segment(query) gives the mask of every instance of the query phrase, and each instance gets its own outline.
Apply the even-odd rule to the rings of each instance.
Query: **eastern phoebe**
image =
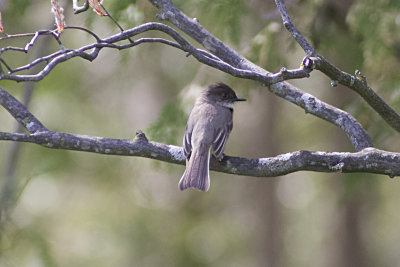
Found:
[[[189,116],[183,140],[183,148],[186,159],[186,169],[180,180],[179,185],[180,190],[184,190],[188,188],[193,187],[203,191],[208,191],[210,184],[209,171],[210,149],[212,147],[213,154],[218,160],[222,160],[224,156],[223,151],[228,138],[233,126],[232,120],[234,103],[237,101],[245,101],[246,99],[237,97],[235,93],[230,87],[223,83],[217,83],[211,85],[201,93],[197,99],[193,108]]]

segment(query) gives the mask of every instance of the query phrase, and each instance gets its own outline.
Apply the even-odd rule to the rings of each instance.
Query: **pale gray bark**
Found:
[[[0,50],[0,66],[7,68],[0,71],[0,80],[29,81],[39,81],[45,78],[55,66],[72,58],[78,57],[91,61],[95,60],[102,49],[127,49],[144,43],[155,42],[171,46],[186,52],[188,56],[193,56],[197,61],[234,76],[252,80],[262,83],[273,93],[305,110],[305,112],[325,120],[337,126],[345,132],[355,148],[356,153],[344,152],[323,152],[297,151],[268,158],[250,159],[226,156],[222,162],[212,160],[211,165],[212,170],[235,174],[262,177],[278,176],[298,171],[339,172],[364,172],[385,174],[392,177],[400,174],[400,154],[372,148],[372,143],[367,133],[356,119],[346,112],[334,107],[295,87],[284,80],[309,77],[314,68],[320,70],[333,79],[338,77],[335,73],[336,69],[324,70],[327,65],[299,33],[294,36],[307,53],[299,69],[289,70],[282,68],[280,72],[273,74],[251,62],[226,45],[201,26],[198,21],[187,16],[174,6],[170,0],[148,0],[163,11],[158,18],[168,20],[177,27],[203,46],[206,50],[195,48],[177,31],[166,25],[154,22],[146,23],[103,39],[87,29],[79,27],[66,27],[66,30],[79,30],[87,32],[95,39],[95,43],[73,50],[68,50],[61,43],[55,31],[39,31],[35,33],[0,38],[17,38],[21,36],[32,36],[31,40],[24,48],[6,47]],[[134,141],[58,133],[48,129],[19,102],[5,90],[0,87],[0,103],[30,134],[10,133],[0,133],[0,140],[34,143],[55,149],[74,150],[104,154],[145,157],[178,164],[185,164],[181,148],[175,146],[148,141],[144,134],[140,133]],[[1,54],[11,51],[27,52],[41,35],[52,35],[59,45],[60,50],[52,54],[39,58],[24,66],[13,69],[1,58]],[[132,42],[130,38],[148,31],[160,31],[170,36],[174,41],[159,38],[140,38]],[[368,86],[360,73],[355,79],[345,76],[337,81],[350,87],[362,81],[364,86]],[[293,33],[294,28],[281,1],[277,1],[279,10],[283,16],[284,25]],[[20,71],[29,70],[43,62],[47,64],[37,73],[27,75],[19,74]],[[392,110],[390,117],[384,112],[377,112],[388,122],[397,121],[398,114]],[[396,123],[389,123],[396,129]],[[130,41],[124,45],[120,41]],[[374,105],[380,105],[378,100]],[[84,11],[83,7],[79,12]]]

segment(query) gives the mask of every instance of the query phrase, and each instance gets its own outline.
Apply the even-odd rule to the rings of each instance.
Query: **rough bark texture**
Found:
[[[304,50],[306,56],[298,69],[290,70],[283,68],[277,73],[271,73],[251,62],[226,45],[201,26],[198,21],[187,16],[174,6],[170,0],[148,0],[155,6],[161,9],[162,13],[157,17],[167,20],[203,46],[206,50],[195,48],[177,31],[170,27],[161,23],[151,22],[140,25],[103,39],[87,29],[79,27],[66,27],[65,30],[76,31],[83,31],[92,36],[95,42],[77,49],[69,50],[64,47],[55,31],[39,31],[33,34],[9,35],[0,39],[14,38],[32,36],[31,40],[24,48],[14,47],[3,47],[0,52],[0,80],[27,81],[41,81],[59,64],[75,57],[91,61],[95,60],[102,49],[127,49],[145,43],[159,43],[171,46],[186,52],[188,56],[192,56],[201,63],[234,76],[259,82],[276,95],[302,108],[305,112],[327,121],[337,126],[345,132],[357,153],[343,152],[325,152],[297,151],[267,158],[251,159],[226,156],[222,162],[212,160],[210,169],[235,174],[262,177],[277,176],[299,171],[338,172],[364,172],[385,174],[392,177],[400,174],[400,154],[374,149],[370,138],[359,122],[348,113],[332,106],[290,84],[285,80],[309,77],[311,72],[316,68],[334,80],[354,90],[396,130],[400,129],[400,116],[393,110],[367,85],[365,77],[358,72],[353,76],[343,72],[318,55],[309,43],[293,25],[282,1],[275,0],[285,26]],[[139,133],[134,141],[58,133],[48,129],[17,100],[4,89],[0,87],[0,103],[30,134],[0,132],[0,140],[34,143],[55,149],[75,150],[102,154],[144,157],[179,164],[185,163],[181,148],[175,146],[148,141],[143,133]],[[51,35],[60,46],[60,50],[54,53],[37,59],[26,65],[12,69],[1,56],[9,51],[26,53],[41,35]],[[133,41],[130,38],[149,31],[163,32],[171,37],[172,41],[160,38],[140,38]],[[36,73],[18,74],[22,71],[31,70],[43,63],[44,67]],[[83,12],[88,6],[78,7],[75,0],[74,5],[76,12]]]

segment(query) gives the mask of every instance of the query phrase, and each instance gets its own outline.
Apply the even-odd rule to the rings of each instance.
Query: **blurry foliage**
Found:
[[[9,12],[17,16],[22,16],[27,9],[28,8],[30,7],[32,1],[30,0],[13,0],[11,1],[9,0],[8,3],[10,6]]]
[[[294,21],[305,35],[309,37],[317,52],[348,73],[353,74],[357,68],[366,76],[370,86],[398,112],[400,111],[400,77],[399,73],[400,65],[400,2],[395,0],[376,1],[370,0],[362,0],[351,2],[322,1],[308,0],[299,8],[291,9],[294,18],[301,18]],[[397,149],[386,145],[385,140],[396,133],[361,99],[357,97],[345,107],[351,114],[357,118],[370,134],[374,143],[384,149]]]
[[[162,142],[170,144],[177,144],[177,139],[177,137],[181,137],[183,128],[186,124],[187,117],[185,112],[181,106],[180,100],[175,102],[166,104],[163,108],[157,121],[150,126],[146,131],[151,140]]]
[[[282,30],[282,25],[275,22],[271,22],[254,37],[251,41],[251,50],[248,56],[249,59],[257,64],[262,67],[272,72],[277,72],[281,67],[285,65],[285,60],[282,56],[284,52],[281,47],[280,42],[279,36]]]
[[[360,45],[359,49],[362,54],[359,58],[363,58],[365,74],[371,86],[398,112],[400,111],[400,100],[399,96],[400,84],[400,77],[399,73],[400,65],[400,57],[398,52],[400,45],[400,1],[375,1],[365,0],[359,1],[352,6],[347,19],[353,34],[360,39]],[[382,132],[382,128],[388,128],[384,121],[378,115],[372,115],[368,123],[371,127],[369,129],[373,134],[374,139],[380,143],[390,135],[396,134],[394,130],[390,129]],[[358,114],[362,114],[371,113],[370,108],[363,105],[359,106]],[[394,147],[386,147],[390,150]]]
[[[220,0],[216,1],[212,0],[195,0],[193,1],[179,0],[174,2],[175,5],[188,15],[192,17],[196,17],[201,25],[207,29],[213,29],[213,34],[224,41],[229,41],[236,45],[238,45],[240,41],[241,31],[241,18],[247,14],[247,8],[245,4],[245,0]]]
[[[359,1],[352,6],[348,18],[349,24],[353,33],[361,38],[361,47],[364,57],[365,62],[369,72],[373,75],[371,79],[379,78],[381,75],[385,75],[385,78],[393,79],[393,76],[399,77],[398,72],[400,65],[400,58],[398,57],[397,50],[400,45],[400,1],[379,1],[365,0]]]
[[[135,26],[138,24],[143,22],[144,16],[143,11],[139,9],[136,3],[136,0],[110,0],[103,2],[103,5],[114,19],[124,28],[130,28]],[[85,18],[85,26],[91,28],[95,20],[99,19],[95,12],[92,12],[92,10],[90,7],[84,14]],[[106,19],[110,25],[115,26],[114,21]]]
[[[112,16],[116,20],[125,27],[129,28],[137,25],[138,24],[143,22],[144,16],[143,11],[139,9],[139,7],[136,0],[109,0],[103,3]]]

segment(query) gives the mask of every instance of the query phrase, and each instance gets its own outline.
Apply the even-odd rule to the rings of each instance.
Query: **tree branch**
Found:
[[[27,110],[25,106],[21,103],[5,90],[0,87],[0,104],[31,134],[38,132],[48,131],[48,129]]]
[[[57,65],[74,57],[80,57],[89,61],[95,60],[102,48],[125,49],[149,42],[159,42],[179,49],[191,55],[202,63],[237,77],[258,81],[268,86],[273,93],[302,108],[307,112],[332,123],[344,130],[358,153],[340,152],[325,152],[297,151],[268,158],[251,159],[227,156],[220,162],[213,158],[209,167],[213,170],[236,174],[262,177],[282,175],[302,170],[324,172],[363,172],[384,174],[392,177],[400,174],[400,153],[387,152],[372,148],[372,142],[363,128],[351,115],[324,102],[284,81],[290,79],[308,77],[311,70],[325,67],[323,58],[314,53],[307,53],[317,57],[305,57],[300,68],[293,70],[282,68],[280,72],[273,74],[251,62],[223,43],[202,27],[196,20],[192,20],[180,11],[168,0],[148,0],[163,11],[159,17],[170,21],[205,47],[209,52],[194,47],[175,30],[163,24],[153,22],[144,24],[103,39],[86,29],[75,27],[65,28],[84,30],[96,39],[95,43],[72,50],[64,50],[57,36],[55,37],[60,46],[60,50],[50,55],[39,58],[24,66],[12,70],[2,59],[0,62],[7,67],[9,73],[1,73],[0,78],[18,81],[40,81]],[[22,125],[28,130],[29,134],[11,133],[0,132],[0,140],[5,140],[38,144],[49,148],[90,152],[100,154],[144,157],[177,164],[185,164],[185,159],[181,147],[148,141],[143,133],[139,132],[133,141],[54,132],[48,129],[19,102],[4,89],[0,87],[0,104]],[[142,38],[127,44],[119,44],[132,37],[151,30],[161,31],[170,36],[174,41],[159,38]],[[24,48],[4,48],[0,54],[10,51],[26,52],[42,34],[52,34],[52,31],[41,31],[37,33],[23,36],[33,37]],[[30,69],[41,62],[46,62],[45,67],[36,74],[26,75],[14,74],[17,72]],[[354,85],[358,81],[366,83],[361,74],[354,78],[345,75],[343,79]],[[302,45],[311,51],[306,40],[300,34],[296,37]],[[286,16],[286,27],[297,30]],[[333,74],[337,69],[331,69]]]
[[[86,0],[83,6],[79,6],[78,4],[78,0],[73,0],[73,4],[74,14],[77,14],[85,11],[89,9],[89,4],[88,0]]]
[[[280,72],[273,74],[252,63],[224,44],[207,31],[195,20],[189,18],[181,12],[168,0],[150,1],[154,4],[160,6],[164,12],[159,17],[170,20],[181,29],[203,45],[210,53],[194,47],[172,28],[160,23],[146,23],[107,38],[101,39],[87,29],[86,31],[96,38],[96,43],[73,50],[61,50],[50,55],[36,60],[29,64],[9,72],[8,74],[3,73],[0,78],[18,81],[38,81],[44,78],[57,65],[74,57],[79,57],[91,61],[95,59],[102,48],[126,49],[147,42],[160,42],[181,49],[194,57],[200,62],[236,77],[254,80],[268,86],[273,93],[303,108],[306,112],[333,123],[345,131],[357,151],[372,146],[372,142],[363,128],[352,116],[345,112],[331,106],[287,83],[281,81],[309,77],[309,73],[314,68],[310,65],[313,61],[306,57],[298,70],[287,70],[283,68]],[[129,40],[129,38],[150,30],[155,30],[163,32],[172,37],[176,43],[159,38],[151,39],[143,39],[123,45],[116,44],[121,41]],[[34,75],[18,75],[14,72],[28,69],[43,61],[48,62],[43,70]]]
[[[383,174],[391,177],[400,176],[400,153],[396,153],[384,151],[372,148],[368,148],[356,153],[344,152],[296,151],[272,157],[255,159],[227,156],[220,163],[216,158],[211,158],[210,169],[215,171],[233,174],[260,177],[272,177],[284,175],[299,171],[334,172],[354,173],[355,172]],[[49,148],[56,149],[90,152],[98,154],[125,156],[137,156],[176,164],[185,165],[185,159],[182,148],[177,146],[148,141],[143,133],[139,133],[133,141],[129,140],[105,138],[99,137],[80,135],[75,135],[50,131],[40,132],[29,135],[25,134],[0,132],[0,140],[6,140],[38,144]]]
[[[278,96],[304,109],[306,112],[325,120],[341,128],[347,135],[351,141],[355,149],[358,151],[368,147],[372,147],[372,143],[368,135],[356,119],[349,114],[326,103],[309,94],[304,92],[287,82],[277,82],[279,83],[268,84],[271,91]],[[201,26],[196,20],[191,19],[174,6],[170,0],[148,0],[155,6],[161,9],[163,13],[157,17],[163,19],[167,19],[177,27],[201,44],[208,50],[225,62],[230,65],[240,69],[256,73],[263,76],[267,76],[271,75],[268,71],[260,67],[248,60],[226,45]],[[309,62],[307,56],[303,62],[308,67],[315,65]]]
[[[45,57],[39,58],[28,64],[12,70],[6,65],[7,69],[9,69],[9,73],[0,75],[0,80],[13,80],[18,82],[25,81],[40,81],[46,76],[59,64],[75,57],[80,57],[87,60],[92,61],[96,59],[101,49],[106,48],[112,48],[121,50],[133,47],[143,43],[156,42],[163,43],[182,50],[195,58],[202,63],[220,70],[237,77],[256,80],[265,84],[271,84],[290,79],[296,79],[309,77],[309,73],[312,69],[303,64],[300,68],[293,70],[284,69],[277,73],[273,74],[267,73],[264,75],[256,72],[233,67],[212,54],[200,49],[194,47],[177,32],[168,26],[160,23],[151,22],[143,24],[110,37],[101,40],[97,35],[86,29],[78,27],[66,27],[65,30],[74,29],[84,30],[96,38],[97,42],[93,44],[84,46],[78,49],[70,50],[65,50],[64,47],[59,51]],[[177,43],[172,42],[161,38],[142,38],[124,45],[115,44],[128,39],[132,37],[153,30],[160,31],[172,37]],[[19,75],[14,73],[29,69],[43,61],[48,62],[42,70],[36,74],[26,75]],[[27,52],[26,49],[10,47],[4,47],[0,54],[10,50],[22,52]],[[40,31],[34,34],[33,41],[41,34],[48,34],[53,31]],[[30,47],[31,40],[25,47]],[[85,52],[92,50],[92,52]]]
[[[368,86],[366,79],[357,69],[355,72],[355,77],[341,70],[329,62],[315,51],[311,45],[301,33],[297,29],[292,22],[289,16],[285,6],[282,0],[275,0],[277,6],[280,13],[284,25],[308,56],[315,56],[314,63],[315,61],[315,68],[323,73],[334,81],[335,81],[351,89],[360,95],[383,119],[393,128],[400,133],[400,115],[395,111],[381,98],[374,92],[372,88]]]
[[[393,153],[369,148],[356,153],[321,152],[297,151],[269,158],[251,159],[227,156],[221,162],[212,158],[210,166],[212,170],[234,174],[260,177],[269,176],[277,176],[303,170],[323,172],[371,172],[393,176],[400,175],[400,153]],[[55,132],[48,129],[16,99],[0,86],[0,104],[8,110],[11,115],[27,129],[30,134],[0,132],[0,140],[32,143],[55,149],[71,150],[101,154],[127,156],[138,156],[178,164],[185,164],[185,158],[181,147],[149,141],[140,130],[133,141],[129,140],[115,139]]]
[[[283,24],[287,30],[291,33],[293,37],[297,42],[303,49],[308,56],[319,56],[311,45],[298,30],[294,25],[291,20],[289,15],[288,14],[286,7],[284,4],[281,0],[275,0],[275,2],[277,6],[281,16],[283,23]]]

